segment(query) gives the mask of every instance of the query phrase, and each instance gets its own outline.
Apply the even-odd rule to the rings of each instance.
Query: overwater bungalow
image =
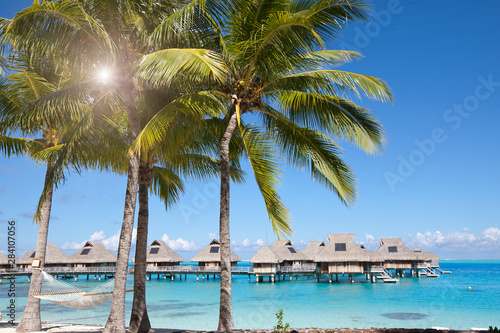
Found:
[[[306,247],[306,248],[301,251],[304,255],[309,258],[306,262],[311,263],[313,263],[318,254],[324,249],[325,245],[326,244],[322,241],[310,241]]]
[[[278,274],[279,264],[284,261],[265,243],[254,255],[249,261],[249,262],[253,264],[253,270],[255,274],[256,272],[257,281],[259,281],[259,275],[263,276],[263,275],[275,277],[274,276],[277,272]]]
[[[220,267],[220,240],[215,239],[210,242],[210,244],[202,250],[191,259],[191,262],[198,262],[198,265],[201,271],[203,267]],[[239,257],[231,250],[231,264],[233,267],[237,267],[237,262],[243,260]]]
[[[154,240],[148,248],[147,251],[147,267],[157,267],[176,266],[185,261],[184,259],[175,252],[162,240]]]
[[[404,276],[406,270],[413,270],[415,265],[423,256],[413,251],[402,243],[404,239],[400,238],[383,238],[379,240],[380,246],[374,253],[374,258],[381,262],[386,270],[395,270],[398,276]]]
[[[96,241],[87,241],[83,247],[69,257],[67,262],[74,267],[93,267],[116,266],[117,262],[117,256],[107,249],[105,247],[102,242]]]
[[[451,272],[446,271],[442,271],[439,266],[439,257],[433,253],[429,252],[422,252],[418,247],[413,250],[417,258],[413,263],[412,271],[412,275],[420,277],[421,273],[430,277],[434,277],[438,276],[436,270],[441,273],[445,273],[446,274]]]
[[[292,245],[291,240],[276,240],[271,248],[283,261],[279,264],[280,269],[285,269],[296,268],[300,267],[304,264],[310,259],[300,251]]]
[[[440,258],[436,255],[434,253],[421,251],[419,248],[415,248],[413,251],[417,256],[417,260],[420,262],[425,263],[428,267],[435,268],[439,267],[439,262]]]
[[[69,256],[64,253],[58,249],[55,243],[48,243],[47,246],[45,258],[45,263],[44,267],[48,268],[49,267],[56,267],[67,266],[68,262]],[[15,261],[17,266],[22,269],[26,269],[31,267],[32,259],[37,259],[36,250],[29,252],[25,252],[23,256]]]
[[[318,265],[317,271],[319,275],[324,274],[330,275],[330,282],[334,273],[338,281],[338,274],[348,274],[351,282],[355,274],[368,274],[374,261],[370,253],[361,245],[354,242],[355,234],[328,234],[329,243],[317,254],[314,260]]]
[[[8,261],[8,259],[4,254],[0,252],[0,271],[4,271],[11,268],[11,266]]]

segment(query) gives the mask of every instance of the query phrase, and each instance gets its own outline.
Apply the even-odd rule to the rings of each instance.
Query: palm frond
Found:
[[[216,53],[208,50],[200,49],[166,49],[145,55],[138,67],[138,76],[146,81],[150,84],[156,87],[161,87],[168,86],[172,81],[180,76],[185,77],[189,77],[194,81],[208,84],[219,81],[224,81],[228,74],[228,71],[223,59]]]
[[[277,192],[277,188],[280,183],[279,178],[281,174],[280,169],[280,165],[276,157],[272,144],[262,131],[253,126],[248,125],[241,128],[242,137],[247,155],[260,191],[266,204],[267,212],[275,234],[279,237],[292,234],[292,232],[289,220],[290,214],[288,210],[282,202],[280,197]]]
[[[213,38],[214,34],[212,28],[215,27],[210,15],[206,15],[205,5],[207,1],[203,0],[194,0],[186,3],[179,8],[172,10],[169,14],[161,23],[157,25],[155,29],[150,36],[149,42],[156,50],[160,49],[182,47],[203,47],[207,38]],[[211,1],[211,10],[219,11],[220,4],[216,2]]]
[[[280,91],[275,94],[279,104],[281,113],[286,115],[293,122],[309,128],[314,128],[342,139],[354,144],[359,148],[370,154],[375,154],[381,151],[385,144],[385,133],[381,125],[367,109],[358,106],[351,101],[336,97],[305,92],[293,91]]]
[[[147,123],[142,131],[137,137],[131,148],[134,152],[141,153],[140,150],[146,151],[150,148],[161,142],[172,124],[174,123],[179,114],[193,115],[200,120],[207,114],[217,115],[224,105],[222,100],[208,91],[204,92],[203,91],[182,95],[171,102],[164,107]]]
[[[298,169],[308,169],[311,173],[312,179],[335,193],[344,204],[351,207],[356,202],[356,186],[355,177],[352,171],[349,167],[342,159],[343,153],[339,146],[329,137],[318,131],[298,126],[284,117],[278,112],[268,107],[261,115],[270,135],[286,156],[289,163]]]
[[[153,180],[150,189],[151,193],[159,197],[164,203],[167,210],[169,209],[169,207],[176,203],[180,196],[180,195],[184,193],[184,185],[182,179],[171,170],[167,168],[155,166]]]
[[[15,156],[20,156],[26,154],[29,150],[32,143],[31,141],[24,138],[11,137],[5,136],[0,136],[0,152],[4,155],[8,157]]]
[[[375,77],[336,70],[317,70],[315,71],[303,72],[283,77],[276,81],[276,85],[283,88],[287,86],[292,87],[295,85],[307,88],[307,86],[319,93],[328,93],[331,95],[346,95],[353,94],[357,97],[365,96],[374,100],[393,102],[393,96],[391,90],[385,81]]]
[[[115,52],[115,45],[102,25],[96,20],[87,14],[83,8],[77,1],[67,0],[59,1],[45,1],[41,3],[36,1],[29,7],[18,13],[8,24],[2,37],[1,43],[9,45],[11,49],[26,49],[36,53],[43,57],[57,57],[63,62],[68,59],[72,58],[71,64],[80,65],[90,60],[96,63],[104,56],[111,58]]]
[[[334,50],[321,50],[307,53],[301,57],[298,57],[293,65],[294,68],[298,71],[305,71],[313,69],[328,69],[340,66],[347,63],[361,58],[363,56],[359,53],[354,51]]]
[[[211,179],[217,179],[220,175],[220,162],[215,158],[201,154],[187,153],[180,153],[164,161],[163,164],[180,175],[182,175],[188,179],[202,180]],[[237,160],[231,160],[230,177],[233,182],[241,184],[245,182],[244,175],[245,177],[245,172],[241,169]]]
[[[288,12],[275,12],[264,22],[260,22],[262,27],[260,31],[255,31],[255,37],[235,44],[235,49],[239,56],[238,59],[241,64],[248,63],[248,70],[254,70],[260,73],[277,73],[275,72],[291,73],[294,69],[293,67],[294,59],[314,50],[318,47],[322,47],[322,43],[314,33],[313,26],[301,16],[290,16]],[[251,72],[247,72],[245,76],[247,78],[251,77]]]
[[[341,32],[345,27],[349,23],[353,22],[368,21],[371,10],[371,6],[364,0],[322,0],[316,1],[309,0],[305,1],[293,1],[291,5],[295,8],[289,10],[297,13],[296,15],[304,16],[313,24],[315,33],[319,35],[324,41],[332,40],[339,37]]]

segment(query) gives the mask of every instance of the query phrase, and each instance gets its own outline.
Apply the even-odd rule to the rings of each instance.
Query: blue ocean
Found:
[[[367,328],[371,327],[414,328],[447,327],[453,329],[468,329],[472,327],[500,326],[500,261],[441,261],[441,268],[453,272],[439,277],[403,278],[397,284],[367,283],[360,278],[352,284],[342,277],[339,283],[328,283],[327,278],[318,283],[316,279],[303,277],[272,283],[267,281],[256,283],[253,277],[250,283],[246,276],[233,276],[233,309],[235,328],[272,328],[277,322],[275,314],[279,308],[283,309],[284,321],[296,328],[314,327],[327,328]],[[154,274],[147,284],[148,313],[153,327],[178,329],[213,330],[217,329],[219,293],[219,278],[197,281],[195,276],[188,276],[187,280],[157,280]],[[42,300],[42,321],[57,322],[105,325],[111,302],[89,309],[69,309]],[[29,287],[26,278],[18,278],[16,286],[17,321],[21,318]],[[0,284],[0,312],[5,313],[10,300],[7,295],[8,284]],[[78,282],[70,281],[86,291],[95,288],[100,282],[92,280],[87,281],[82,277]],[[127,322],[130,314],[132,294],[127,295]],[[132,288],[132,276],[129,276],[128,290]],[[238,266],[249,266],[247,261]]]

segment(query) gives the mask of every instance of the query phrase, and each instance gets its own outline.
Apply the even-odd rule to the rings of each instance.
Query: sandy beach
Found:
[[[104,326],[96,325],[70,324],[72,323],[42,323],[42,332],[59,333],[98,333],[102,332]],[[12,325],[6,322],[0,322],[0,333],[15,333],[17,325]],[[188,332],[187,330],[165,329],[154,329],[155,333],[163,333],[184,332]]]
[[[288,333],[441,333],[464,333],[485,332],[489,331],[485,328],[472,328],[469,330],[455,330],[446,328],[436,327],[435,328],[423,329],[388,328],[366,328],[362,329],[356,328],[343,328],[331,329],[309,328],[302,328],[290,329]],[[102,332],[103,326],[93,325],[88,325],[65,323],[42,323],[42,332],[61,333],[98,333]],[[154,333],[172,333],[176,332],[181,333],[215,333],[215,331],[198,331],[158,328],[154,328]],[[6,322],[0,322],[0,333],[16,333],[16,325],[12,325]],[[274,331],[270,329],[258,330],[251,330],[239,329],[232,332],[245,333],[274,333]]]

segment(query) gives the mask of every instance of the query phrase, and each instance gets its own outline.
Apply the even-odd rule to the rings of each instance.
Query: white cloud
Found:
[[[85,242],[85,241],[81,243],[75,242],[67,242],[61,245],[60,248],[63,250],[71,250],[75,251],[80,249],[84,246]]]
[[[202,247],[201,245],[196,243],[193,241],[188,241],[181,238],[174,239],[170,239],[168,235],[164,234],[161,238],[169,247],[175,251],[196,251],[201,249]]]
[[[71,250],[75,251],[80,249],[84,246],[87,241],[101,241],[106,248],[115,252],[118,248],[121,230],[118,230],[116,234],[109,237],[107,237],[104,231],[97,231],[92,234],[88,239],[81,242],[69,242],[62,244],[60,248],[63,250]],[[137,236],[137,231],[134,227],[132,235],[132,244],[135,244]]]
[[[258,239],[254,242],[249,239],[250,238],[245,238],[242,242],[232,241],[231,242],[231,249],[235,252],[256,252],[261,246],[265,244],[266,243],[262,239]]]
[[[462,231],[454,231],[444,234],[439,231],[432,232],[428,231],[424,233],[417,233],[415,236],[409,235],[408,245],[419,247],[423,249],[434,249],[438,248],[454,250],[455,249],[470,249],[482,251],[500,250],[500,229],[495,227],[491,227],[482,231],[480,235],[472,234],[468,228],[463,228]]]
[[[209,233],[207,234],[210,239],[212,239],[212,240],[217,238],[217,234],[215,233]]]
[[[99,232],[95,232],[90,236],[89,240],[92,241],[99,241],[107,237],[106,236],[104,232],[105,231],[97,231]]]
[[[307,247],[308,242],[304,241],[306,240],[302,240],[298,243],[296,244],[292,244],[300,251],[301,251]]]
[[[482,235],[481,233],[483,239],[487,242],[499,243],[500,241],[500,229],[495,227],[491,227],[484,230],[483,229]]]
[[[370,251],[374,251],[378,249],[379,245],[379,241],[371,234],[367,233],[365,233],[365,241],[360,243],[364,245],[366,249]]]

